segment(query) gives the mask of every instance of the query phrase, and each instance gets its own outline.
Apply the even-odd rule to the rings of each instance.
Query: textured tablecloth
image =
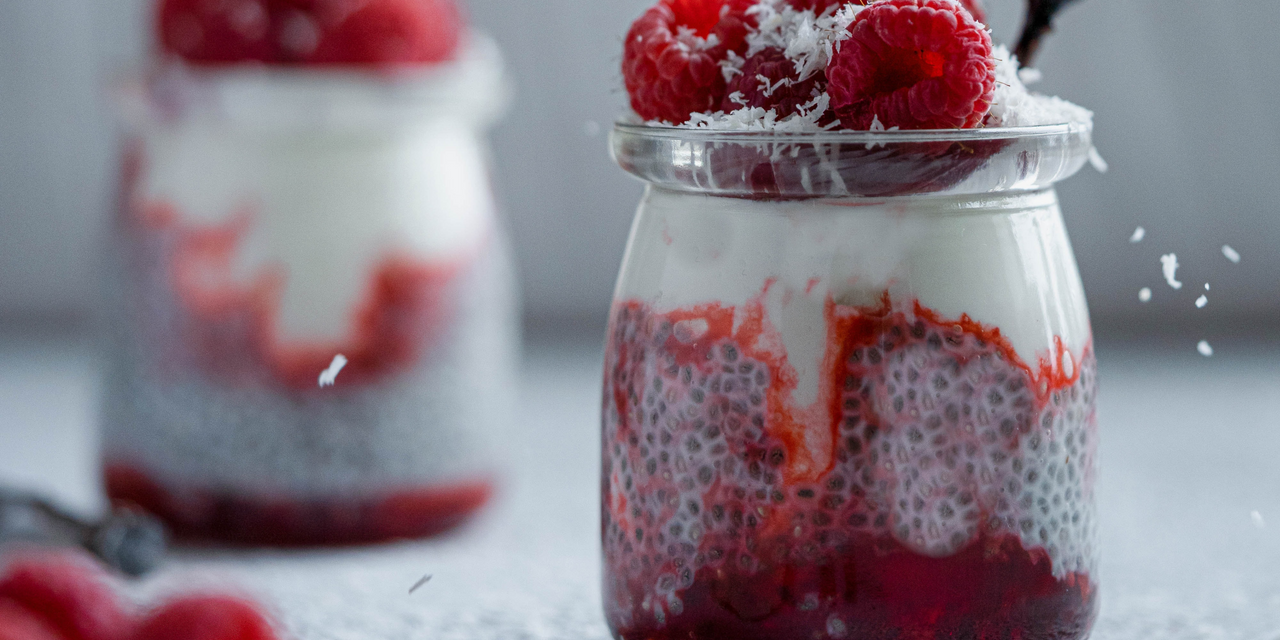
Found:
[[[234,586],[266,601],[298,640],[432,639],[509,640],[525,638],[604,639],[609,637],[600,612],[597,503],[599,355],[591,346],[543,346],[532,349],[526,362],[522,406],[509,436],[510,473],[501,501],[472,526],[445,540],[342,551],[304,552],[186,550],[158,575],[130,588],[140,597],[203,585]],[[1102,456],[1101,514],[1103,531],[1102,612],[1094,636],[1095,640],[1129,640],[1134,638],[1280,640],[1280,352],[1252,345],[1221,346],[1212,360],[1197,355],[1193,341],[1179,349],[1100,348]],[[0,479],[56,493],[69,503],[87,509],[100,504],[95,488],[93,424],[97,387],[95,362],[81,342],[11,338],[0,338]],[[427,574],[433,578],[411,594],[409,589]]]

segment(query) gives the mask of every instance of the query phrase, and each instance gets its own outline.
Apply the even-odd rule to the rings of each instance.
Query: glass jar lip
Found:
[[[844,144],[889,144],[897,142],[957,142],[1020,139],[1070,135],[1092,132],[1092,122],[1079,122],[1013,127],[989,127],[964,129],[897,130],[889,131],[838,130],[805,132],[785,132],[754,130],[733,130],[696,128],[642,122],[622,117],[614,123],[615,130],[629,135],[668,139],[678,139],[690,142]]]
[[[499,48],[491,38],[472,31],[464,41],[457,57],[440,63],[373,68],[350,66],[319,67],[255,65],[201,66],[174,60],[162,60],[119,77],[112,85],[112,98],[125,125],[137,129],[192,119],[273,132],[395,128],[418,123],[424,119],[445,115],[485,126],[500,117],[511,96]]]
[[[1075,174],[1088,161],[1092,148],[1092,122],[1074,122],[1033,126],[935,130],[785,132],[753,130],[715,130],[643,123],[630,117],[616,120],[610,137],[612,157],[624,170],[654,186],[671,190],[756,199],[779,199],[829,197],[882,197],[916,195],[970,195],[1039,190]]]

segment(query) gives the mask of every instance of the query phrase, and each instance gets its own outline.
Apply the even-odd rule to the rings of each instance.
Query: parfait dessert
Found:
[[[618,164],[647,183],[619,278],[607,337],[603,395],[602,521],[605,611],[616,637],[626,639],[1080,639],[1089,635],[1097,605],[1095,361],[1086,302],[1052,184],[1078,171],[1091,155],[1091,113],[1064,100],[1028,93],[1015,55],[992,43],[980,6],[967,0],[878,0],[864,4],[797,0],[663,0],[634,23],[626,39],[622,70],[636,117],[619,122],[611,139]]]
[[[271,544],[344,543],[433,534],[456,526],[489,500],[497,478],[493,442],[507,419],[517,349],[515,291],[489,182],[483,131],[500,109],[503,85],[495,46],[467,30],[451,0],[164,0],[155,6],[158,60],[117,92],[128,140],[111,257],[111,345],[103,421],[105,485],[110,499],[155,511],[180,535]]]

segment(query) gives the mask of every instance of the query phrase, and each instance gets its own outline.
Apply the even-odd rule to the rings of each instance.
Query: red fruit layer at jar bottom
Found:
[[[605,603],[610,622],[622,638],[819,638],[1080,640],[1088,633],[1097,600],[1091,577],[1096,564],[1094,502],[1096,467],[1095,361],[1089,344],[1076,356],[1059,340],[1030,367],[997,329],[963,316],[952,320],[916,303],[894,305],[886,292],[879,306],[852,307],[825,300],[826,338],[812,404],[797,405],[798,368],[808,362],[792,362],[764,307],[762,295],[737,308],[714,303],[659,313],[640,301],[615,306],[606,355],[602,527],[605,564]]]
[[[613,630],[619,639],[775,640],[781,638],[847,638],[857,640],[959,639],[988,640],[1076,639],[1086,637],[1096,611],[1097,591],[1085,579],[1056,580],[1046,555],[1025,550],[1016,535],[982,539],[955,556],[932,558],[915,553],[890,538],[859,541],[826,564],[779,564],[748,574],[705,567],[694,574],[693,585],[681,593],[683,612],[668,619],[666,625],[619,627]],[[818,593],[820,599],[806,602],[801,594]]]
[[[461,525],[489,501],[494,493],[494,483],[484,480],[412,490],[402,490],[377,498],[294,499],[249,497],[211,490],[174,492],[168,490],[146,473],[127,465],[108,465],[105,470],[106,492],[114,504],[138,506],[164,519],[178,538],[280,546],[357,544],[438,535]]]

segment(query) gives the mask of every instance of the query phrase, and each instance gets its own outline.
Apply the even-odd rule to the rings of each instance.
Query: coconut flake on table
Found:
[[[1214,351],[1210,344],[1207,341],[1203,340],[1198,343],[1197,348],[1198,352],[1205,357],[1211,357],[1214,355]]]
[[[1145,228],[1139,225],[1134,231],[1130,238],[1129,242],[1135,244],[1141,242],[1145,238],[1146,232]]]
[[[1148,303],[1152,299],[1153,293],[1151,289],[1147,287],[1143,287],[1139,292],[1139,298],[1140,302],[1144,303]]]
[[[1229,245],[1223,245],[1222,252],[1227,259],[1233,263],[1238,264],[1241,262],[1241,255]]]
[[[1198,308],[1204,308],[1208,303],[1208,299],[1206,295],[1201,295],[1195,302],[1195,306]]]

